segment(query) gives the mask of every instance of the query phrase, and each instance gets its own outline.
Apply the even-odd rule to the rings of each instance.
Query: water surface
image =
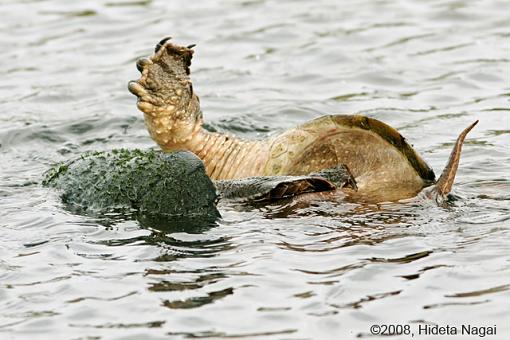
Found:
[[[0,339],[149,339],[176,338],[348,339],[369,337],[371,324],[419,324],[497,326],[497,335],[486,339],[509,339],[510,258],[509,254],[510,174],[510,34],[508,1],[263,1],[112,0],[79,2],[47,0],[2,2],[1,9],[0,162]],[[251,209],[220,205],[223,218],[216,225],[188,230],[170,225],[155,230],[135,221],[79,216],[65,210],[56,193],[40,187],[41,174],[55,162],[70,159],[88,150],[155,147],[143,125],[143,119],[126,87],[128,80],[139,77],[133,61],[150,53],[154,44],[168,34],[183,44],[197,43],[191,74],[209,127],[249,138],[263,138],[324,114],[357,113],[380,119],[399,129],[439,174],[459,131],[477,119],[481,120],[466,142],[455,188],[458,200],[449,207],[439,207],[430,201],[373,205],[319,202],[309,206],[290,205]],[[422,335],[417,339],[439,338]]]

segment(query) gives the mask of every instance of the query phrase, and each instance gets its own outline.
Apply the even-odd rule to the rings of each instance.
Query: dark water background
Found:
[[[509,339],[510,285],[510,149],[510,1],[333,1],[219,1],[108,0],[102,1],[6,1],[0,2],[0,232],[0,339],[151,339],[176,338],[348,339],[369,336],[371,324],[410,324],[415,331],[418,324],[497,326],[497,335],[485,339]],[[72,158],[87,150],[153,147],[132,95],[126,89],[127,81],[139,77],[133,61],[150,53],[154,44],[168,34],[182,44],[197,43],[192,70],[195,91],[200,95],[206,121],[214,128],[247,137],[260,138],[319,116],[334,113],[359,113],[385,121],[400,130],[439,174],[458,133],[475,119],[481,119],[465,146],[454,192],[462,198],[447,209],[428,202],[375,205],[318,203],[308,207],[279,206],[245,211],[234,206],[220,206],[224,218],[214,227],[183,231],[170,226],[162,230],[148,229],[131,220],[110,223],[64,211],[57,194],[39,186],[41,174],[55,162]],[[445,337],[416,335],[416,339],[437,339]]]

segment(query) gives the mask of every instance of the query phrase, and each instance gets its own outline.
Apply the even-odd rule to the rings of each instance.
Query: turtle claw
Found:
[[[186,47],[186,48],[191,49],[197,45],[195,44],[191,44],[187,46]]]
[[[141,58],[136,61],[136,66],[139,72],[143,72],[143,69],[147,66],[153,63],[152,62],[149,58],[144,58],[146,57],[142,58]]]
[[[165,43],[171,39],[173,38],[171,37],[166,37],[162,39],[155,47],[155,53],[157,53],[161,48],[162,47],[163,47]]]

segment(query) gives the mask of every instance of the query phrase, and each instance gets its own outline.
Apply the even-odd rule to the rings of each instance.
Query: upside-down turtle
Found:
[[[344,179],[348,181],[353,178],[356,186],[345,186],[342,190],[351,198],[374,202],[403,199],[413,197],[425,187],[430,187],[429,196],[444,197],[450,192],[458,166],[462,144],[467,134],[478,122],[473,123],[460,134],[456,142],[447,165],[440,178],[436,181],[434,172],[400,134],[397,130],[376,119],[358,115],[330,115],[318,118],[266,140],[245,140],[226,134],[209,132],[202,127],[203,119],[198,97],[194,91],[190,78],[190,68],[194,44],[187,47],[175,45],[166,38],[158,43],[152,56],[139,59],[136,64],[142,76],[139,80],[129,82],[129,90],[138,97],[137,107],[144,113],[146,125],[151,136],[164,151],[189,150],[203,160],[208,175],[215,180],[239,179],[257,176],[300,176],[331,168],[341,167],[346,169]]]

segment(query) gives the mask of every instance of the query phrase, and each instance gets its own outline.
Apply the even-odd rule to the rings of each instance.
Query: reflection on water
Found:
[[[215,0],[209,2],[104,0],[69,2],[47,0],[3,2],[1,28],[3,66],[0,102],[0,337],[10,339],[64,339],[193,338],[342,339],[369,337],[371,324],[497,325],[497,340],[510,337],[507,321],[509,288],[508,245],[510,149],[510,90],[505,75],[510,72],[508,16],[510,5],[507,1],[334,1],[304,2],[261,0],[236,2]],[[219,204],[223,217],[220,221],[166,220],[144,216],[80,216],[66,210],[55,193],[40,186],[41,174],[56,162],[71,159],[88,150],[154,147],[125,84],[139,76],[133,61],[150,53],[155,42],[171,34],[179,44],[197,43],[192,76],[208,128],[260,139],[324,114],[359,113],[382,120],[399,129],[438,174],[444,166],[458,131],[478,118],[480,122],[466,142],[455,188],[457,199],[442,207],[423,199],[377,205],[333,200],[293,201],[261,207]]]

